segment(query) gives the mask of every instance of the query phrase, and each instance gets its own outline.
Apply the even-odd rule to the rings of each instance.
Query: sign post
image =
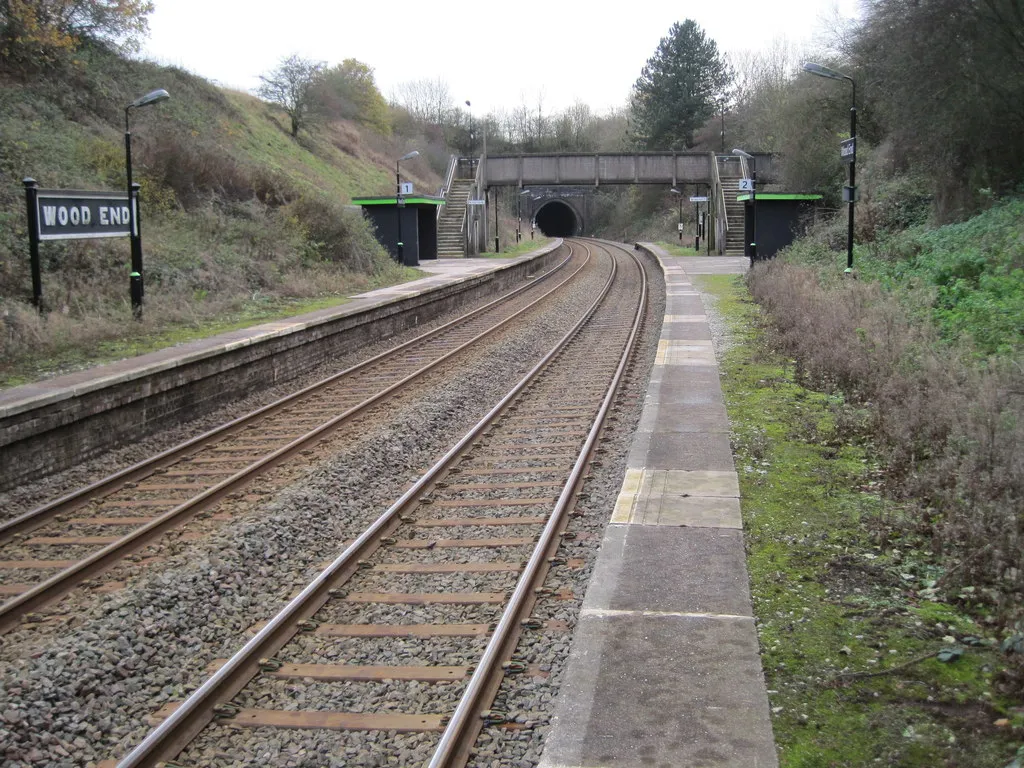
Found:
[[[38,185],[34,179],[27,177],[22,181],[25,186],[30,246],[30,263],[33,291],[33,303],[39,312],[43,311],[41,273],[39,250],[37,197],[38,191]]]
[[[137,203],[138,185],[134,185],[132,201],[124,193],[39,189],[34,179],[24,178],[29,231],[30,253],[33,288],[33,302],[41,311],[43,305],[39,246],[40,242],[50,240],[89,239],[129,236],[133,241],[133,257],[137,249],[141,254],[141,241],[138,230],[138,211],[133,218],[130,206]],[[134,299],[136,286],[141,290],[141,281],[133,277],[132,283]]]
[[[841,142],[840,149],[841,160],[846,164],[853,164],[856,159],[856,138],[852,137]]]

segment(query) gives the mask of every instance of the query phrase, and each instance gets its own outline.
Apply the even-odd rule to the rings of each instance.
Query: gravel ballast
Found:
[[[332,557],[479,419],[521,374],[562,335],[604,278],[592,270],[565,293],[559,308],[549,307],[529,327],[506,330],[484,355],[468,355],[434,373],[415,391],[409,391],[362,421],[363,433],[332,443],[333,456],[325,462],[290,470],[296,481],[274,499],[211,530],[202,540],[172,539],[159,553],[166,559],[134,574],[129,588],[85,601],[91,612],[13,631],[2,639],[0,695],[6,703],[0,714],[0,739],[8,765],[84,765],[126,753],[149,730],[143,721],[160,703],[181,699],[205,678],[208,662],[229,656],[246,641],[246,629],[272,615]],[[304,732],[302,745],[279,733],[263,734],[256,730],[232,733],[232,741],[240,740],[237,754],[249,754],[274,765],[372,764],[360,762],[359,737]],[[6,497],[24,510],[45,486],[49,493],[108,470],[102,461]],[[111,463],[121,465],[225,419],[225,414],[112,456]],[[406,734],[401,745],[413,765],[432,739],[421,734]],[[229,412],[237,415],[281,395],[279,389],[248,400]],[[437,686],[416,683],[408,688],[431,700]],[[443,607],[478,618],[484,607]],[[338,745],[328,762],[316,744]],[[199,762],[209,764],[203,745],[197,745]],[[625,427],[618,428],[614,440],[626,440]],[[611,469],[612,443],[602,473]],[[458,656],[460,642],[446,644]],[[218,757],[216,764],[231,764],[227,757]],[[618,483],[608,496],[613,505]]]

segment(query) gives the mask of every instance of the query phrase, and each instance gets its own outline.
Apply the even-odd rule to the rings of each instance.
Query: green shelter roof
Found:
[[[757,200],[819,200],[824,197],[819,194],[802,194],[780,193],[758,193],[756,196]],[[737,197],[737,201],[746,201],[751,199],[751,194],[744,194]]]
[[[375,205],[397,205],[397,198],[394,196],[375,196],[373,197],[359,197],[351,199],[353,204],[362,206]],[[403,196],[403,201],[408,205],[415,204],[436,205],[445,205],[444,198],[425,195]]]

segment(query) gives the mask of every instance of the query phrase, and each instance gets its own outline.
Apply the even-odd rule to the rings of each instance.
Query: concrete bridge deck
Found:
[[[485,186],[581,185],[634,184],[711,184],[714,180],[715,153],[703,152],[639,152],[635,153],[558,153],[484,156],[483,179]],[[754,154],[758,178],[763,182],[773,182],[777,176],[773,155],[766,153]]]

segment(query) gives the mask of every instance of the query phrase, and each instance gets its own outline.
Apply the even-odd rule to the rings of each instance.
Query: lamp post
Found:
[[[757,202],[756,193],[757,179],[755,159],[752,155],[738,148],[733,148],[732,153],[747,159],[749,163],[751,178],[752,223],[752,235],[749,250],[751,267],[757,258]]]
[[[400,157],[396,162],[396,201],[397,223],[397,255],[399,264],[404,266],[404,247],[402,233],[402,214],[404,206],[404,199],[401,193],[400,170],[399,166],[401,162],[418,156],[419,152],[414,150]]]
[[[135,320],[141,320],[144,291],[143,260],[138,205],[138,185],[133,182],[131,139],[129,115],[131,109],[144,107],[169,99],[168,91],[159,88],[137,99],[125,107],[125,135],[126,171],[129,214],[129,229],[131,256],[130,291],[132,309]]]
[[[469,145],[470,167],[472,171],[473,163],[473,158],[474,142],[475,138],[474,133],[473,118],[471,108],[471,101],[466,99],[465,104],[469,111]]]
[[[726,140],[725,115],[725,99],[723,98],[721,105],[721,130],[720,134],[721,146],[721,153],[725,154]]]
[[[854,221],[856,190],[855,182],[856,148],[856,85],[854,80],[850,77],[816,63],[809,62],[802,65],[803,70],[814,75],[835,80],[846,80],[850,82],[852,89],[851,95],[850,124],[850,154],[843,153],[843,157],[849,163],[849,185],[846,191],[848,198],[847,264],[845,272],[849,274],[853,272],[853,255]]]
[[[678,237],[681,244],[682,239],[682,193],[679,189],[672,187],[670,192],[678,197],[678,224],[677,222]]]

